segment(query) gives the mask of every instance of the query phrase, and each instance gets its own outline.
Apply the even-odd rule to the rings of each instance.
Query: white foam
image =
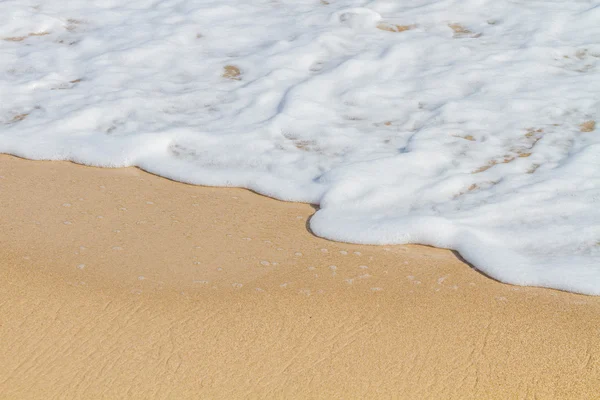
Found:
[[[195,184],[244,187],[285,200],[319,203],[321,208],[310,221],[314,233],[335,240],[372,244],[421,243],[455,249],[476,267],[495,278],[509,283],[543,286],[600,295],[600,131],[580,128],[585,121],[600,121],[600,7],[593,1],[496,2],[491,0],[337,1],[327,5],[314,0],[197,0],[134,0],[126,3],[96,0],[46,1],[13,0],[0,3],[0,39],[0,70],[0,151],[34,159],[64,159],[105,167],[137,166],[165,177]]]

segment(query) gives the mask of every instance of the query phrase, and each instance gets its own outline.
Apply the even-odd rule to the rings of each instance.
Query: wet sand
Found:
[[[454,252],[421,246],[364,246],[331,242],[311,235],[306,223],[315,210],[311,205],[281,202],[245,190],[191,186],[157,177],[134,168],[102,169],[61,162],[38,162],[0,155],[0,399],[105,398],[345,398],[460,399],[592,399],[600,393],[600,298],[543,289],[511,286],[494,281],[466,265]]]

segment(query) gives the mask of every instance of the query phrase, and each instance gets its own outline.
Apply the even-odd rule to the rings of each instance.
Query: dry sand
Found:
[[[197,187],[169,181],[132,168],[110,170],[79,166],[65,162],[36,162],[0,155],[0,399],[107,398],[348,398],[455,399],[591,399],[600,397],[600,298],[501,284],[472,269],[450,251],[418,246],[363,246],[331,242],[312,236],[305,226],[314,210],[310,205],[276,201],[245,190]]]

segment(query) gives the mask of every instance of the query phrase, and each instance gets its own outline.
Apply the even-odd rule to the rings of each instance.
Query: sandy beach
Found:
[[[101,169],[65,162],[31,161],[3,155],[0,162],[0,399],[127,398],[189,399],[207,398],[331,398],[474,399],[595,399],[600,389],[600,298],[546,289],[510,286],[490,279],[466,264],[452,251],[421,246],[365,246],[332,242],[311,235],[306,224],[315,210],[311,205],[278,201],[241,189],[198,187],[170,181],[133,168]]]

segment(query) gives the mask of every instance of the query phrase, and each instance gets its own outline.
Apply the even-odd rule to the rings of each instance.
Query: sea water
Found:
[[[44,0],[4,0],[0,6],[0,151],[32,159],[71,160],[83,164],[111,167],[136,166],[165,177],[194,184],[243,187],[280,199],[320,204],[309,225],[315,234],[335,240],[371,244],[418,243],[454,249],[480,270],[504,282],[548,287],[600,295],[600,126],[600,11],[599,0],[369,0]]]

